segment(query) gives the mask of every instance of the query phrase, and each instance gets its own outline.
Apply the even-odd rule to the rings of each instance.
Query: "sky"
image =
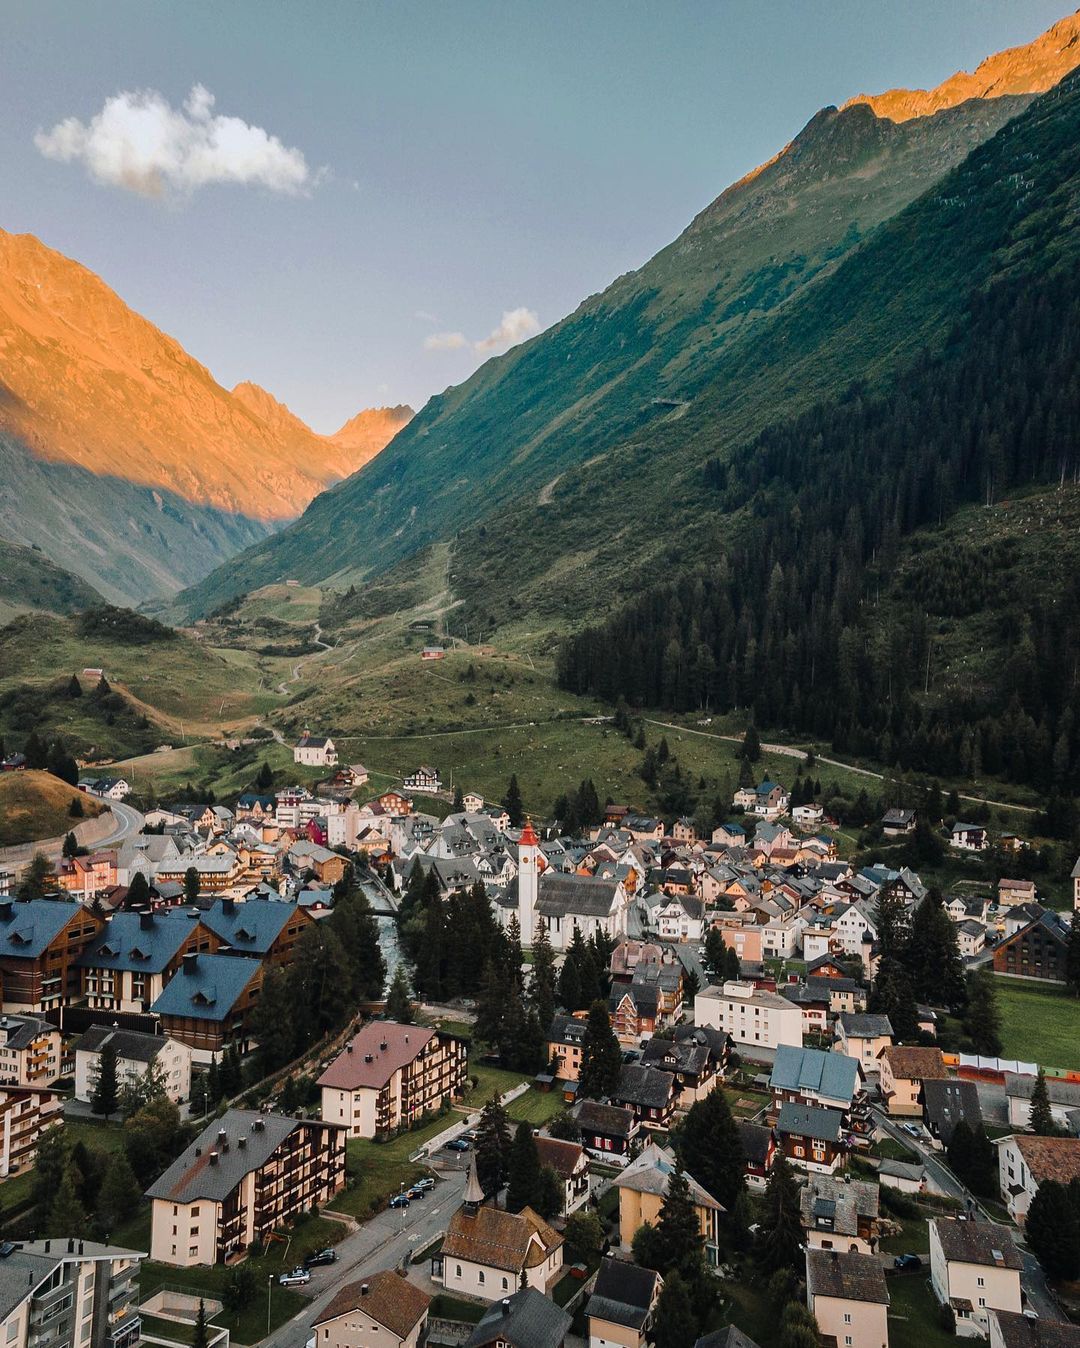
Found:
[[[97,272],[130,305],[175,338],[225,386],[254,379],[320,432],[331,432],[362,407],[408,402],[415,408],[515,342],[553,323],[669,242],[725,187],[777,151],[823,106],[895,86],[927,87],[999,49],[1029,41],[1069,11],[1066,0],[461,0],[6,0],[0,39],[0,228],[34,235]]]

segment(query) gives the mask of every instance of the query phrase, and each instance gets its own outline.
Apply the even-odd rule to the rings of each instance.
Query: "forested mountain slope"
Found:
[[[743,371],[757,344],[793,303],[828,283],[840,260],[1028,105],[1031,90],[1043,89],[1080,60],[1075,15],[1013,59],[1007,96],[958,100],[966,89],[942,93],[933,114],[895,122],[862,103],[822,110],[777,157],[721,194],[678,239],[639,270],[621,278],[544,334],[487,363],[470,380],[432,400],[375,462],[315,500],[298,522],[214,573],[180,601],[193,614],[206,611],[241,590],[291,576],[307,581],[344,580],[386,569],[430,542],[452,537],[460,528],[520,506],[515,525],[533,515],[537,501],[556,507],[533,520],[529,533],[547,530],[552,513],[582,529],[575,487],[625,470],[627,462],[676,450],[714,408],[702,408],[720,387],[737,400]],[[741,434],[804,396],[774,364],[765,383],[754,383],[755,406],[737,424]],[[580,544],[563,534],[544,549],[564,574]]]

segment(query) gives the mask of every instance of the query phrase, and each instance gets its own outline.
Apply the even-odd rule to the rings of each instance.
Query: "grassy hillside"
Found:
[[[57,566],[46,557],[37,546],[28,547],[0,538],[0,623],[9,621],[20,612],[42,610],[60,614],[70,614],[102,602],[100,594],[80,577]]]
[[[374,463],[315,501],[296,524],[216,572],[179,601],[188,612],[204,613],[239,590],[293,576],[312,583],[347,580],[385,569],[429,543],[451,537],[463,525],[519,502],[539,535],[567,513],[567,474],[593,463],[592,481],[611,476],[613,450],[630,443],[650,460],[657,448],[683,441],[698,399],[713,381],[733,389],[729,365],[733,348],[749,343],[799,296],[813,290],[862,239],[940,178],[1026,104],[1026,98],[971,101],[932,117],[901,124],[878,118],[865,106],[823,110],[774,161],[732,187],[700,214],[682,236],[638,271],[623,277],[545,334],[486,364],[467,382],[432,400]],[[773,369],[765,380],[757,410],[741,423],[751,427],[802,391]],[[604,542],[626,524],[621,510],[599,530]],[[579,549],[560,537],[554,555],[565,556]],[[537,503],[556,506],[537,515]]]
[[[0,774],[0,846],[10,846],[64,835],[82,820],[97,817],[107,807],[47,772],[27,770]],[[80,801],[83,813],[81,817],[72,817],[70,806],[76,800]]]

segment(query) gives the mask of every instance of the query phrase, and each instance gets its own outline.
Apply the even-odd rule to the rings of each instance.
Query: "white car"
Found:
[[[290,1272],[280,1274],[278,1278],[278,1284],[284,1286],[304,1285],[311,1281],[311,1274],[307,1269],[302,1266],[298,1266]]]

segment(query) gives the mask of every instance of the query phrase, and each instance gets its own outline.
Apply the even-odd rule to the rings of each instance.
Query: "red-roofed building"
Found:
[[[462,1094],[468,1071],[467,1041],[443,1031],[386,1021],[373,1021],[364,1026],[318,1079],[322,1092],[322,1119],[347,1126],[350,1136],[372,1138],[418,1122],[426,1114],[439,1108],[442,1102]]]

